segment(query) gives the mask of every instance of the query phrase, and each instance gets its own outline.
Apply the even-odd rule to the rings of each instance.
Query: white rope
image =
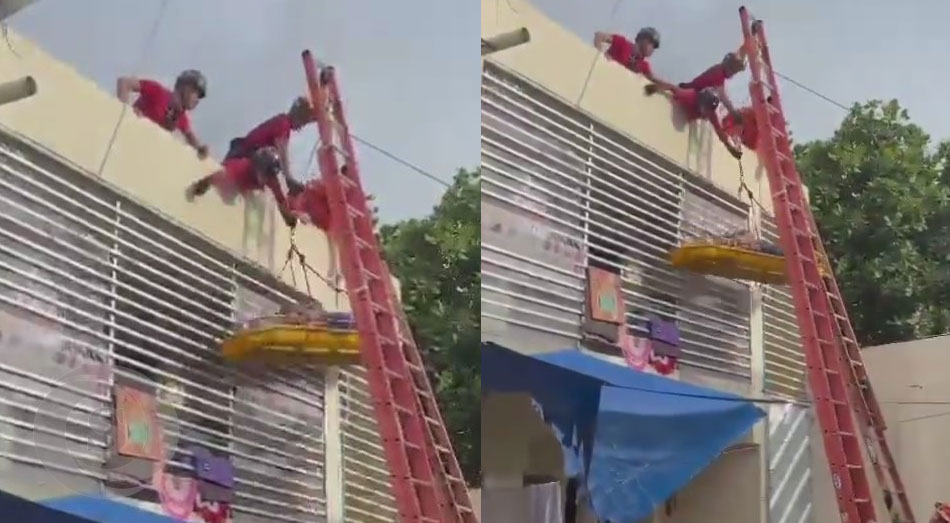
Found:
[[[162,0],[154,19],[152,26],[143,46],[142,55],[137,66],[134,70],[138,71],[142,70],[150,53],[165,13],[169,0]],[[102,159],[96,175],[100,178],[108,161],[122,123],[130,105],[123,102],[121,111]]]
[[[600,56],[603,52],[597,47],[594,58],[592,61],[580,94],[574,106],[579,106],[585,94],[592,76],[592,73]],[[610,14],[608,21],[608,23],[614,19],[622,0],[616,0]]]

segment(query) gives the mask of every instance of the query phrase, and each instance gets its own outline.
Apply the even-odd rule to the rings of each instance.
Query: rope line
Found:
[[[601,56],[602,52],[599,48],[596,48],[596,52],[591,64],[584,83],[580,94],[574,106],[579,106],[586,93],[590,81],[592,77],[592,73],[600,56]],[[609,16],[608,23],[614,19],[622,0],[615,0],[615,2]]]
[[[296,272],[292,263],[295,257],[300,265],[307,293],[310,298],[313,298],[312,289],[309,278],[308,271],[328,286],[337,294],[346,291],[329,278],[325,276],[317,270],[306,260],[306,256],[296,245],[293,232],[291,232],[290,243],[284,264],[278,274],[278,278],[282,277],[289,267],[293,285],[296,287],[297,283],[296,278]]]
[[[143,51],[136,70],[141,70],[144,66],[147,59],[150,53],[159,29],[163,20],[169,0],[162,0],[153,22],[152,26],[143,46]],[[104,169],[109,159],[122,124],[129,107],[129,104],[123,102],[121,111],[113,130],[96,175],[97,177],[101,177]]]

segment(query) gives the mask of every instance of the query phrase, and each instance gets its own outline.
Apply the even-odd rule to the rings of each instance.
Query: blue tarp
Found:
[[[95,495],[79,495],[42,501],[45,506],[86,519],[75,518],[71,520],[63,520],[63,523],[70,523],[74,521],[90,521],[100,523],[180,523],[178,520],[151,512],[145,511],[119,501]],[[60,520],[50,520],[50,523],[57,522]]]
[[[551,425],[564,450],[566,471],[569,476],[580,476],[590,496],[592,507],[600,520],[615,523],[636,523],[652,514],[656,506],[668,499],[714,460],[726,448],[745,434],[765,413],[748,400],[735,395],[697,386],[615,365],[573,349],[544,354],[524,355],[494,344],[485,344],[482,349],[482,393],[524,393],[530,395],[540,406],[546,421]]]
[[[94,523],[94,521],[76,516],[56,509],[47,507],[41,504],[0,491],[0,521],[7,522],[52,523]]]

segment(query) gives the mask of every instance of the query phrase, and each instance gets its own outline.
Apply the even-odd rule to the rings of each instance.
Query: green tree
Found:
[[[930,137],[909,119],[907,112],[894,100],[889,102],[875,101],[854,105],[831,139],[809,142],[795,147],[797,163],[804,181],[809,186],[810,200],[825,246],[829,253],[859,341],[863,345],[874,345],[945,333],[950,325],[946,300],[950,295],[950,237],[950,163],[950,145],[931,146]]]
[[[390,268],[401,283],[402,300],[417,343],[422,353],[458,458],[467,480],[476,484],[480,468],[480,187],[477,171],[458,170],[453,182],[431,214],[423,219],[411,219],[382,227],[380,233]]]

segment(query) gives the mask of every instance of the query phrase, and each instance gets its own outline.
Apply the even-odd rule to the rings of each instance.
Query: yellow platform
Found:
[[[712,242],[698,242],[684,245],[673,249],[670,254],[671,264],[675,267],[703,274],[713,275],[732,279],[754,281],[768,284],[783,285],[788,283],[784,257],[741,247],[742,246],[717,244]],[[820,269],[823,277],[830,274],[826,263],[823,259]]]
[[[328,365],[347,365],[360,363],[360,349],[359,336],[355,331],[330,329],[325,326],[301,325],[273,325],[239,330],[222,342],[222,353],[226,360],[237,362],[279,362],[298,361]]]

